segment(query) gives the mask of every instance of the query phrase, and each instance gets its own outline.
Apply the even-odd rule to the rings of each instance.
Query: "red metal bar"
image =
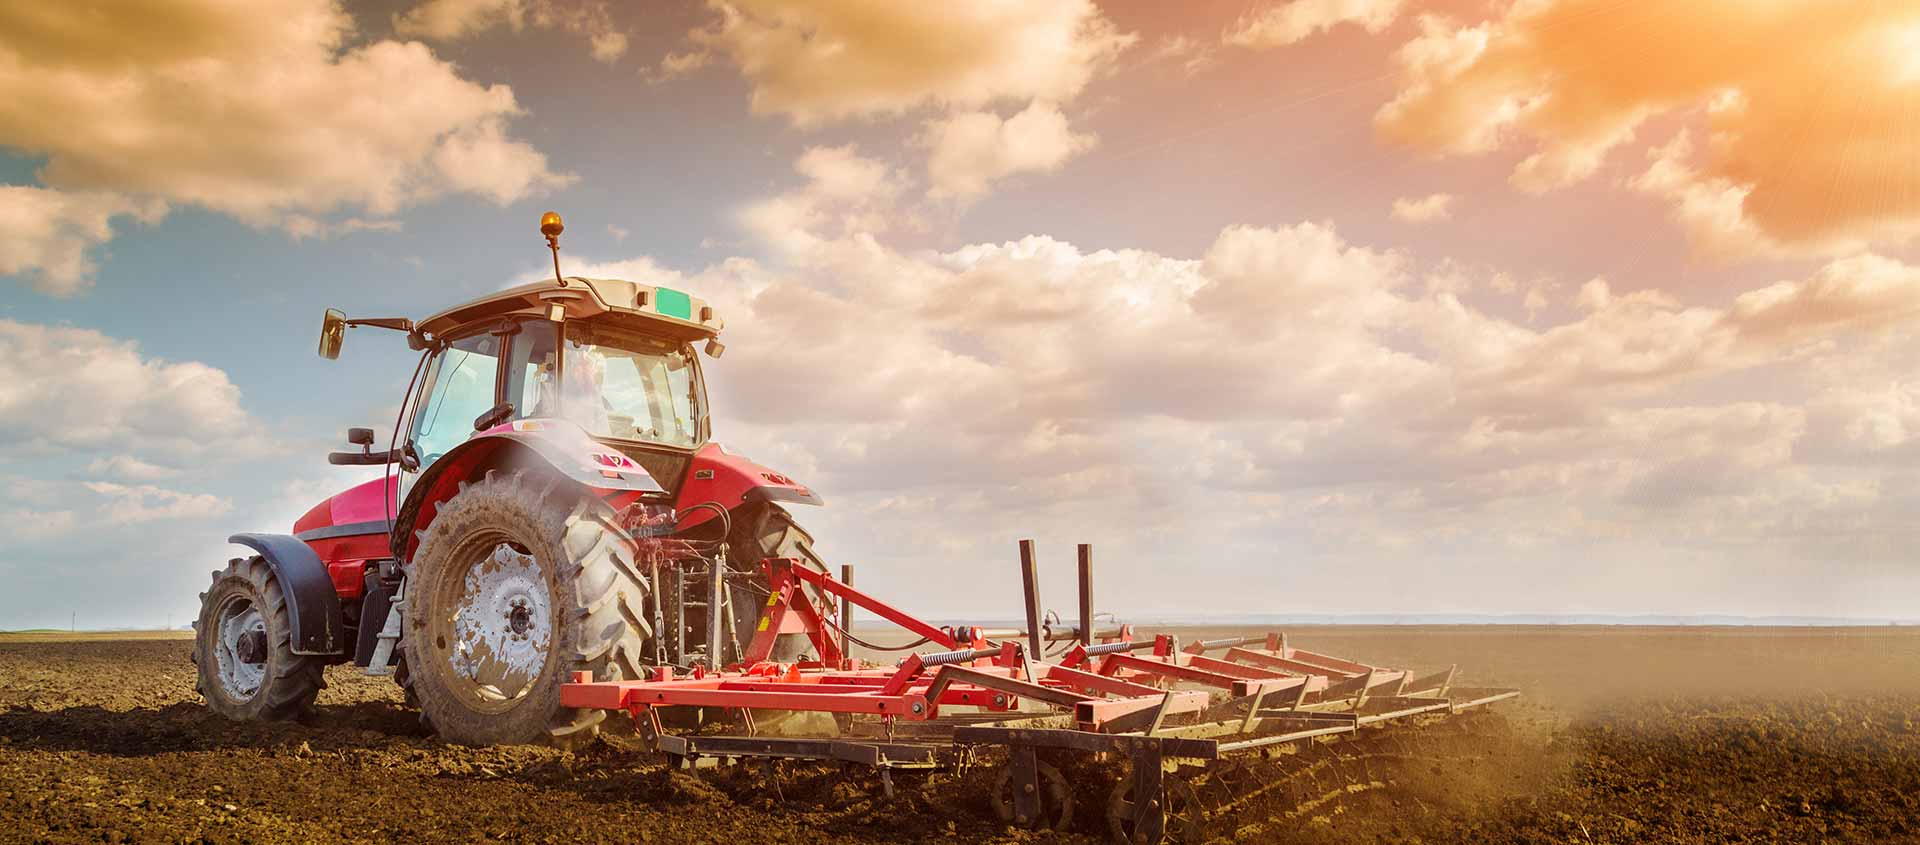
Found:
[[[1198,654],[1189,654],[1186,658],[1186,666],[1244,679],[1272,679],[1293,677],[1285,673],[1256,668],[1208,657]]]
[[[827,574],[813,571],[805,567],[792,566],[792,559],[776,559],[787,562],[787,570],[800,579],[855,604],[947,649],[958,649],[964,645],[944,631],[928,624],[875,598],[837,581]]]
[[[1291,650],[1290,659],[1301,662],[1337,670],[1350,675],[1358,675],[1367,673],[1376,667],[1322,654],[1296,649]]]
[[[790,600],[794,601],[794,609],[805,623],[811,638],[817,650],[820,662],[829,666],[840,666],[843,656],[838,639],[828,634],[825,621],[809,597],[801,590],[790,591]]]
[[[1129,682],[1112,677],[1058,665],[1047,665],[1042,670],[1042,677],[1047,680],[1063,683],[1071,687],[1090,690],[1111,695],[1126,696],[1157,696],[1165,692],[1158,688]]]
[[[949,686],[956,683],[964,683],[1002,692],[1064,708],[1071,708],[1084,701],[1089,700],[1087,696],[1062,689],[999,676],[962,667],[949,665],[941,668],[928,688],[927,696],[937,696]]]
[[[889,696],[857,687],[843,687],[841,692],[817,692],[767,691],[722,688],[725,679],[717,677],[698,681],[651,682],[647,681],[620,681],[564,684],[561,691],[562,706],[607,709],[632,709],[648,707],[679,706],[768,709],[891,715],[914,720],[926,719],[930,711],[925,694],[916,691]],[[806,685],[820,690],[820,685]]]
[[[1361,673],[1352,673],[1287,658],[1277,657],[1269,653],[1239,648],[1230,648],[1226,654],[1228,660],[1242,662],[1273,670],[1303,675],[1350,677]]]
[[[1167,714],[1197,712],[1206,708],[1210,700],[1208,694],[1203,691],[1158,691],[1154,696],[1103,700],[1087,700],[1075,705],[1075,720],[1085,729],[1096,730],[1108,723],[1126,715],[1159,707],[1164,700],[1167,705]]]
[[[1124,669],[1155,676],[1205,685],[1223,689],[1232,689],[1235,681],[1248,680],[1214,672],[1138,657],[1125,653],[1115,653],[1106,657],[1102,669],[1102,674],[1111,674],[1108,669]]]
[[[789,564],[769,567],[769,600],[764,608],[753,638],[747,648],[741,662],[750,665],[766,661],[770,655],[787,615],[791,611],[792,597],[794,586],[792,573],[800,570]]]

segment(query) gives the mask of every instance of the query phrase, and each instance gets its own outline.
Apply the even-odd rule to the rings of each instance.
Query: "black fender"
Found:
[[[229,542],[249,547],[258,553],[272,569],[283,592],[289,617],[291,651],[296,654],[336,656],[345,652],[344,621],[338,594],[326,568],[317,555],[306,543],[293,536],[273,534],[244,533],[229,536]]]
[[[532,461],[534,466],[550,470],[562,478],[594,490],[663,494],[665,490],[642,466],[614,448],[594,441],[575,425],[527,419],[475,436],[454,448],[425,468],[397,510],[390,545],[410,562],[416,543],[414,534],[423,512],[458,493],[460,483],[482,478],[485,470]]]

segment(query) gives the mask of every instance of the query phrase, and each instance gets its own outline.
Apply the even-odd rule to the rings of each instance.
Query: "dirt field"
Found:
[[[1235,814],[1219,835],[1248,842],[1524,842],[1529,843],[1920,842],[1920,629],[1392,628],[1294,628],[1295,645],[1383,664],[1433,668],[1459,663],[1464,683],[1521,686],[1527,697],[1481,719],[1418,737],[1411,761],[1366,764],[1359,778],[1380,787],[1303,800],[1289,792]],[[984,773],[902,780],[897,798],[883,799],[870,775],[806,766],[721,770],[694,777],[669,771],[647,756],[604,744],[577,754],[534,748],[471,749],[447,746],[422,733],[390,683],[335,668],[310,724],[235,725],[206,714],[194,696],[187,641],[162,639],[54,641],[0,637],[0,841],[522,841],[763,842],[1105,842],[1099,807],[1084,807],[1071,834],[1028,834],[993,823],[982,799]],[[1186,630],[1184,638],[1224,632]]]

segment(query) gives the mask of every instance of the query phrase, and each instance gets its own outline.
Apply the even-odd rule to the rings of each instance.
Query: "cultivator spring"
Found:
[[[1081,545],[1078,625],[1043,622],[1032,543],[1021,542],[1027,626],[1023,631],[934,626],[851,587],[848,572],[840,580],[790,559],[765,560],[770,594],[743,660],[724,671],[658,669],[647,679],[597,680],[580,673],[562,688],[562,705],[626,711],[647,744],[691,766],[705,760],[760,758],[836,761],[874,767],[890,793],[894,769],[954,770],[985,762],[998,766],[987,801],[1004,821],[1022,827],[1066,828],[1092,815],[1122,842],[1196,842],[1258,830],[1381,787],[1390,764],[1419,756],[1420,733],[1389,732],[1387,726],[1426,725],[1518,695],[1517,690],[1459,687],[1453,668],[1425,673],[1373,665],[1293,647],[1281,633],[1182,643],[1170,635],[1142,635],[1128,626],[1098,627],[1092,604],[1092,550]],[[943,650],[909,654],[891,667],[854,661],[842,611],[858,606]],[[745,731],[732,735],[676,735],[664,730],[660,712],[673,708],[719,709],[736,713]],[[754,729],[755,710],[830,713],[832,728],[809,735],[766,736]],[[768,662],[776,637],[804,632],[819,659],[791,665]],[[1075,807],[1080,777],[1107,778],[1105,807]],[[1232,822],[1253,804],[1286,808],[1246,827]],[[1126,774],[1112,778],[1113,766],[1079,766],[1087,761],[1125,761]]]

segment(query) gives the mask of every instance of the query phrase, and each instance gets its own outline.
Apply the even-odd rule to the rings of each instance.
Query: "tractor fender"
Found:
[[[689,510],[697,505],[710,502],[731,510],[745,504],[760,502],[773,502],[824,505],[823,499],[806,485],[738,454],[730,452],[717,443],[709,443],[695,454],[677,498],[676,507],[686,518],[679,524],[682,529],[693,527],[715,517],[709,509]]]
[[[276,534],[243,533],[230,536],[229,542],[251,548],[260,555],[272,570],[285,598],[290,626],[290,646],[294,654],[335,656],[343,653],[345,646],[343,617],[335,586],[326,568],[312,548],[296,537]]]
[[[392,531],[392,548],[403,551],[402,560],[411,560],[417,545],[416,531],[430,524],[437,506],[459,492],[461,484],[482,478],[488,469],[546,468],[566,479],[602,493],[660,494],[666,491],[641,465],[617,450],[591,439],[576,424],[547,420],[520,420],[481,432],[431,463],[412,486],[397,512]]]

